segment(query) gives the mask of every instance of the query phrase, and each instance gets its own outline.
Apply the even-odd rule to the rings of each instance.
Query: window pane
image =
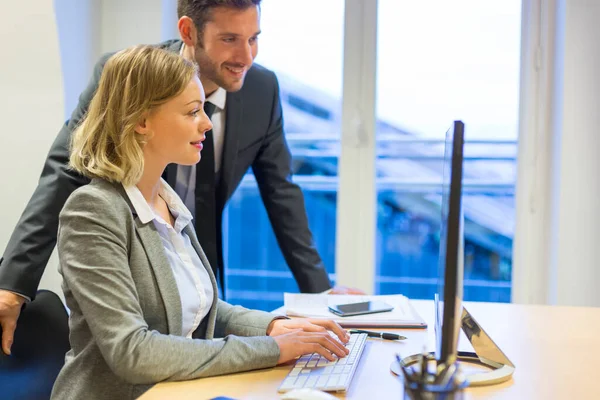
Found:
[[[378,219],[376,289],[378,293],[402,293],[412,298],[432,299],[437,287],[437,267],[439,248],[440,198],[444,137],[453,120],[462,120],[466,124],[463,199],[465,219],[465,300],[509,301],[514,223],[514,193],[518,106],[520,42],[520,0],[459,0],[450,2],[443,0],[412,1],[408,0],[380,0],[378,17],[377,156]]]
[[[294,181],[300,184],[304,193],[309,223],[318,250],[332,279],[334,271],[337,184],[337,161],[336,150],[339,144],[343,50],[344,0],[290,2],[286,1],[262,0],[261,33],[259,41],[259,53],[255,62],[275,72],[279,80],[286,137],[293,156]],[[250,170],[230,201],[224,217],[224,249],[227,279],[227,301],[248,307],[270,310],[283,305],[283,291],[299,291],[297,286],[278,246],[251,171]]]

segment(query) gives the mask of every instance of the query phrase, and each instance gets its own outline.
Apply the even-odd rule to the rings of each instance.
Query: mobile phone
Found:
[[[368,314],[386,312],[393,310],[393,307],[383,302],[379,301],[366,301],[368,302],[353,303],[349,304],[333,305],[329,306],[329,310],[337,315],[344,317],[351,316]]]

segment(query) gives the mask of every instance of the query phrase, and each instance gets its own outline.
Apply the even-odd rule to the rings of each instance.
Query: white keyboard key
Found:
[[[309,376],[307,375],[303,375],[299,376],[294,384],[294,387],[299,388],[304,387],[304,385],[308,379]]]
[[[280,390],[289,390],[294,388],[295,387],[294,384],[296,380],[296,379],[295,375],[294,377],[290,377],[286,378],[280,388]]]
[[[339,385],[347,388],[348,387],[350,382],[351,374],[341,374],[339,380]]]
[[[325,367],[331,365],[335,365],[335,362],[330,363],[326,358],[321,358],[318,362],[317,367]]]
[[[350,385],[351,381],[356,369],[354,364],[358,363],[362,354],[366,342],[367,334],[359,334],[357,335],[351,335],[351,341],[346,345],[350,353],[347,357],[341,358],[336,358],[331,362],[317,353],[309,355],[305,355],[298,359],[292,370],[288,374],[280,386],[278,390],[283,392],[298,388],[315,388],[327,391],[346,391]]]
[[[318,388],[325,388],[327,384],[329,377],[329,375],[321,375],[318,380],[316,386]]]
[[[327,385],[328,388],[334,388],[339,386],[339,381],[340,375],[331,375]]]
[[[319,378],[319,376],[314,375],[309,377],[304,387],[311,388],[315,386],[316,385]]]

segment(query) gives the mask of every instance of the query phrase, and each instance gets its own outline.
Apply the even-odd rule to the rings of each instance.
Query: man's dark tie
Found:
[[[200,162],[196,166],[196,186],[195,190],[196,200],[195,210],[196,228],[198,239],[205,253],[215,275],[219,281],[221,288],[223,298],[225,293],[224,280],[224,273],[221,265],[219,265],[218,252],[218,242],[216,196],[217,187],[215,167],[215,155],[213,135],[212,129],[206,133],[206,138],[203,143]],[[205,101],[204,110],[210,119],[215,109],[215,105]]]

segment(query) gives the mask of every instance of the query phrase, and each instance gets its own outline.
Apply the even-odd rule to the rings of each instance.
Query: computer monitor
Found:
[[[461,324],[463,288],[464,238],[463,232],[462,193],[464,130],[464,124],[460,121],[455,121],[446,134],[442,189],[440,236],[440,251],[438,269],[438,291],[435,297],[435,314],[436,358],[439,363],[444,363],[456,357],[458,340]]]

